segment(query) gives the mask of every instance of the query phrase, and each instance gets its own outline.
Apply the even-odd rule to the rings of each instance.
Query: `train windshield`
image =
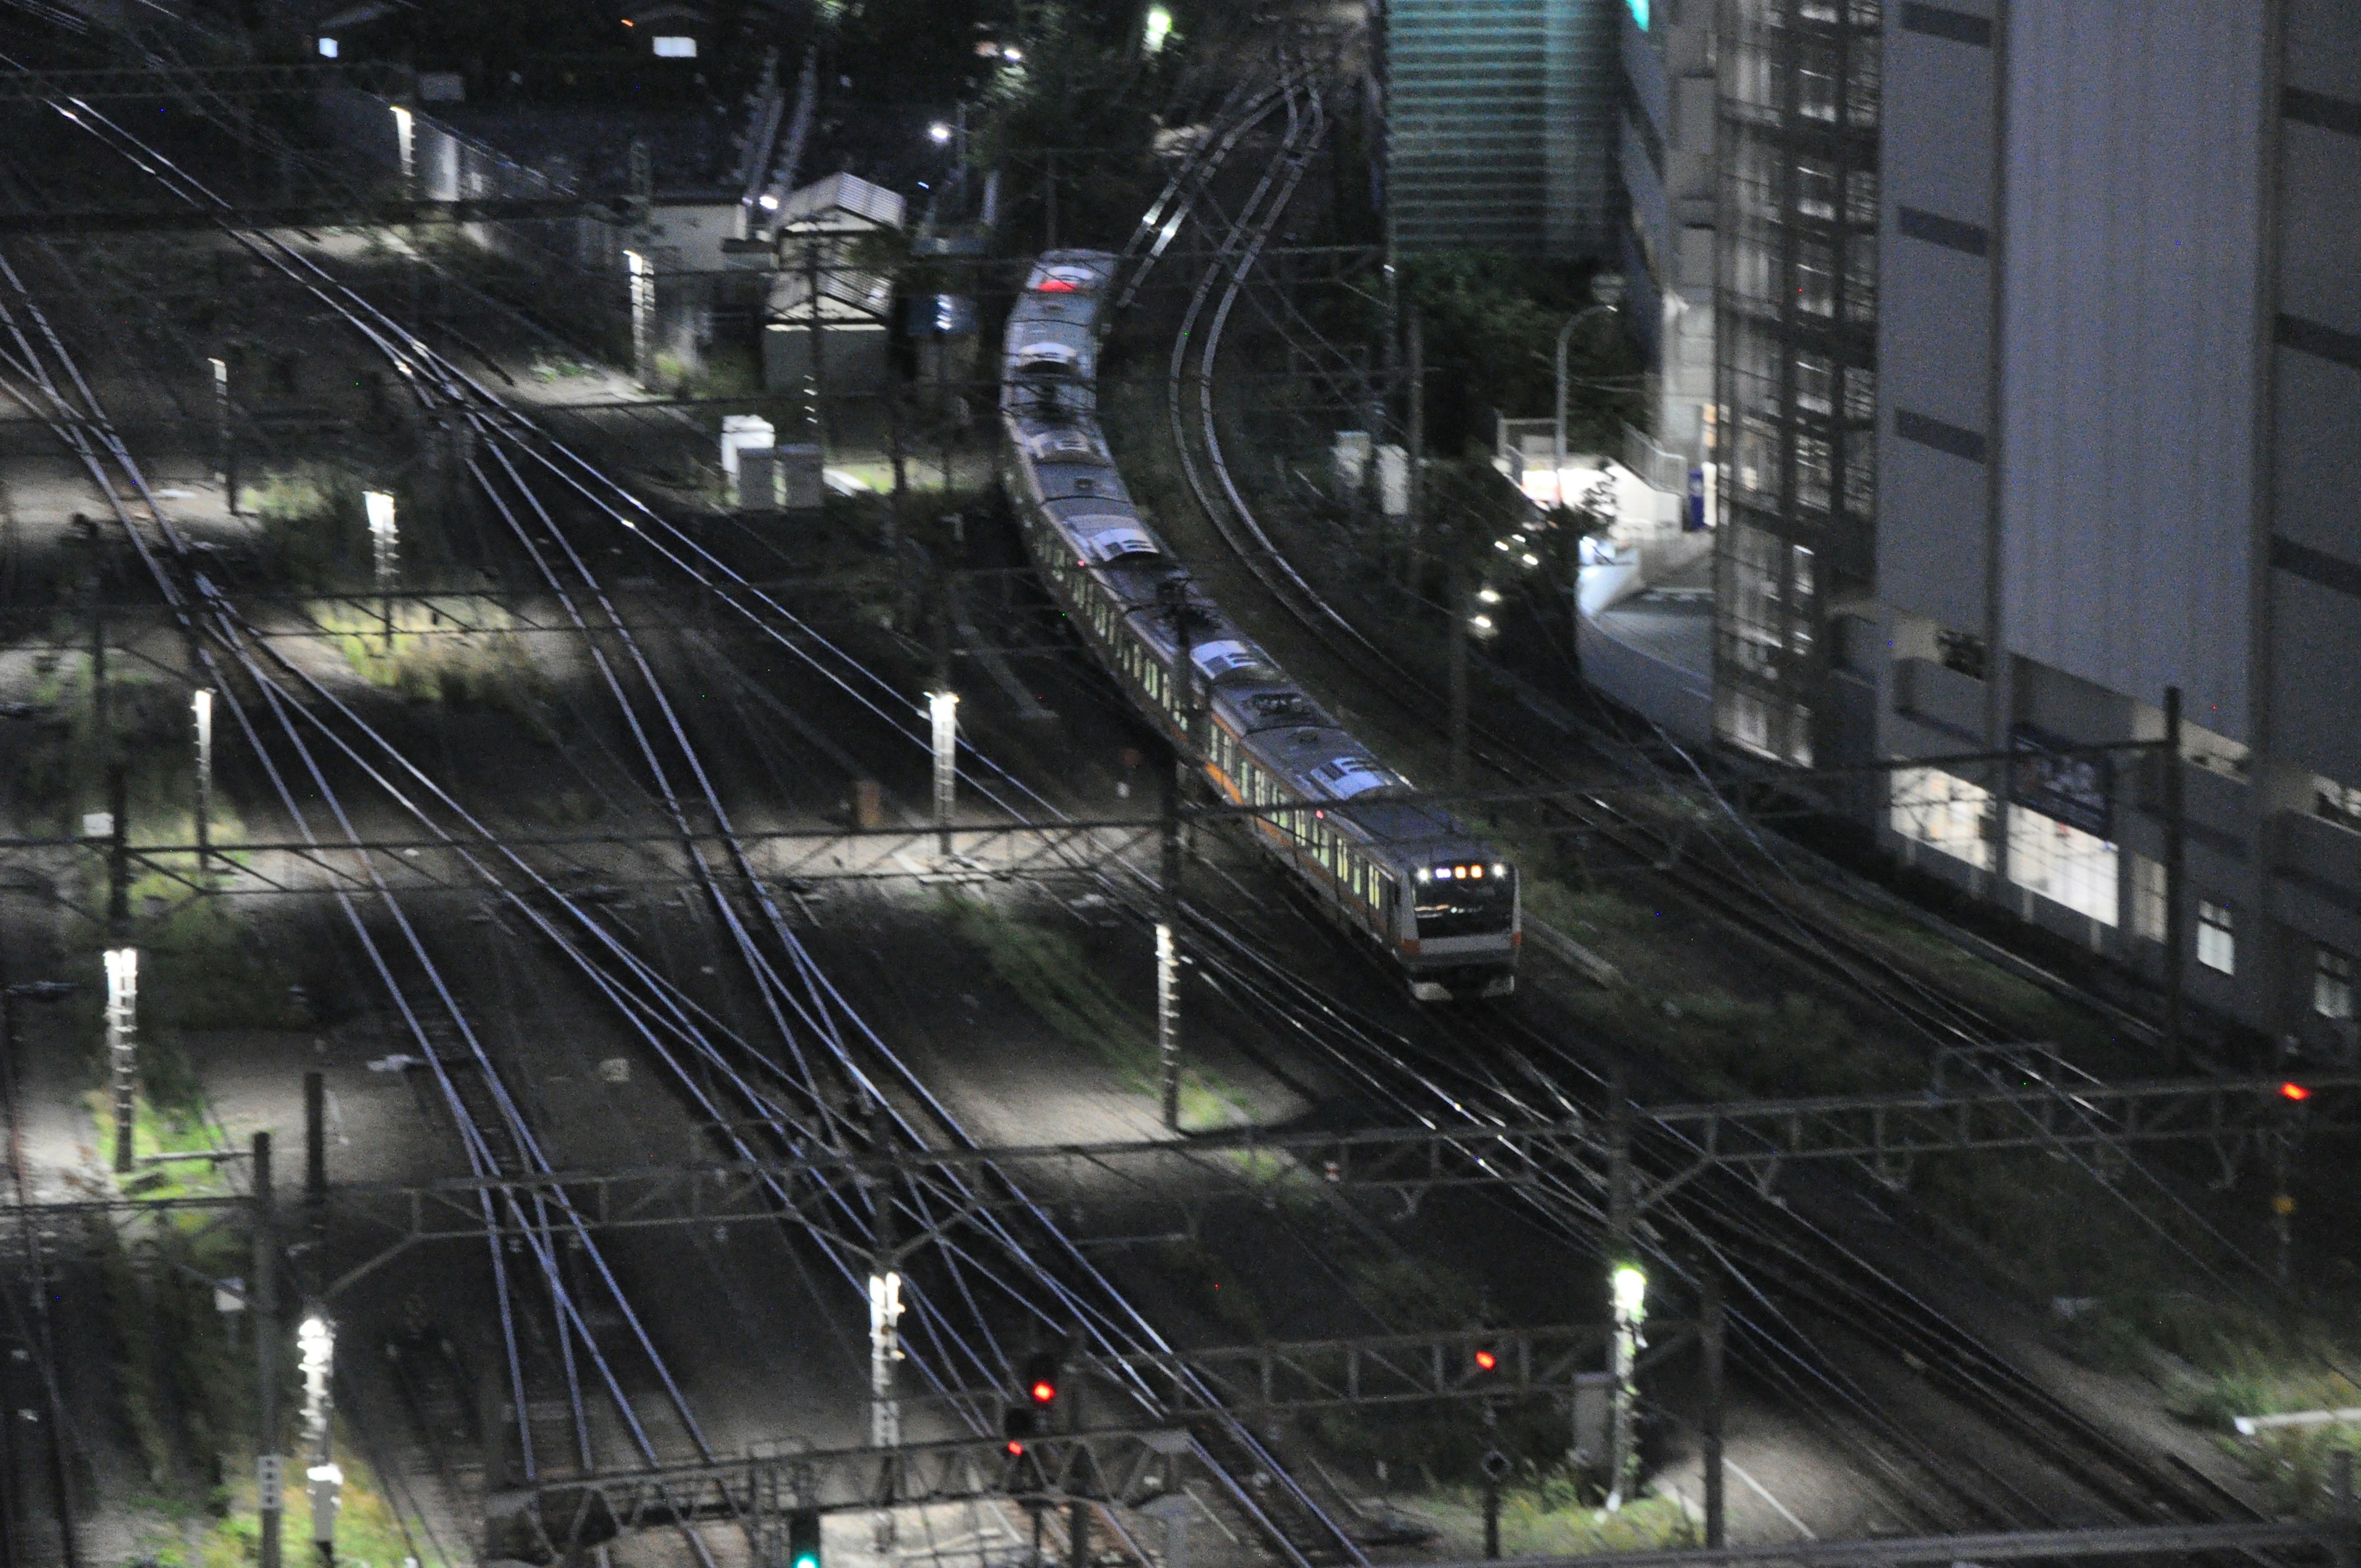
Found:
[[[1439,865],[1421,870],[1416,882],[1415,909],[1417,935],[1421,939],[1503,934],[1512,929],[1516,905],[1515,872],[1504,864],[1471,862]]]

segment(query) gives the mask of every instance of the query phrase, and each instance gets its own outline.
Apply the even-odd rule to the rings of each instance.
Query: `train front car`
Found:
[[[1004,345],[1003,407],[1010,412],[1024,408],[1085,418],[1094,413],[1098,338],[1104,295],[1116,258],[1100,251],[1058,251],[1039,256],[1027,276],[1021,297],[1008,318]]]
[[[1516,870],[1490,846],[1460,832],[1444,817],[1450,833],[1401,845],[1411,894],[1407,919],[1399,939],[1402,964],[1411,973],[1413,995],[1426,1001],[1507,995],[1512,992],[1521,936],[1521,890]]]

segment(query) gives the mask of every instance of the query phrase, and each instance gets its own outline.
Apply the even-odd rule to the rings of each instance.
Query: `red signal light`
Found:
[[[1057,1389],[1051,1382],[1044,1379],[1035,1381],[1029,1387],[1030,1397],[1037,1405],[1047,1405],[1052,1403],[1057,1396]]]
[[[1026,1444],[1019,1441],[1012,1440],[1005,1442],[1005,1450],[1008,1455],[1013,1458],[1021,1457],[1026,1453]]]
[[[1046,279],[1037,286],[1036,291],[1043,293],[1072,293],[1078,291],[1077,285],[1066,280],[1052,276]]]
[[[1497,1369],[1499,1363],[1498,1355],[1491,1349],[1479,1349],[1475,1352],[1474,1362],[1478,1370],[1488,1373]]]
[[[2285,1099],[2293,1102],[2300,1102],[2310,1098],[2312,1091],[2306,1086],[2293,1081],[2286,1081],[2279,1086],[2279,1093]]]

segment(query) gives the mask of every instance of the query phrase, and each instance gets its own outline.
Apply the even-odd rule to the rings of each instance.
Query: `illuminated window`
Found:
[[[652,38],[653,52],[657,58],[676,59],[693,59],[697,57],[697,41],[693,36],[660,35]]]
[[[2351,1020],[2354,1016],[2353,961],[2349,956],[2323,948],[2316,950],[2312,1010],[2321,1016],[2337,1020]]]
[[[1629,11],[1636,27],[1642,31],[1649,30],[1651,19],[1651,0],[1627,0]]]
[[[1893,773],[1889,823],[1896,834],[1982,870],[1992,869],[1992,848],[1985,837],[1984,825],[1993,800],[1989,790],[1935,768],[1905,768]]]
[[[2225,974],[2235,973],[2235,936],[2232,909],[2225,905],[2199,901],[2196,957],[2202,965]]]
[[[1826,242],[1806,240],[1797,244],[1795,266],[1797,309],[1810,313],[1825,316],[1833,314],[1835,293],[1833,253]]]
[[[332,37],[321,37],[317,41],[318,54],[324,59],[336,59],[339,55],[339,41]]]
[[[2111,927],[2118,922],[2118,861],[2116,846],[2081,829],[2018,806],[2010,807],[2009,880]]]

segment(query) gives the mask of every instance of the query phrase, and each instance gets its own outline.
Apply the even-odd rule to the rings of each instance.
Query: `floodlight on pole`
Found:
[[[368,491],[363,496],[371,542],[376,585],[379,593],[386,657],[391,657],[393,628],[390,597],[397,575],[399,544],[395,498],[388,492]]]
[[[1645,1320],[1646,1274],[1638,1265],[1628,1261],[1617,1264],[1609,1273],[1610,1299],[1615,1326],[1610,1343],[1612,1398],[1609,1490],[1605,1506],[1609,1513],[1620,1511],[1636,1471],[1636,1359],[1644,1343],[1641,1331]]]
[[[210,804],[212,789],[213,690],[200,687],[192,695],[192,702],[196,755],[195,831],[200,872],[208,870],[210,858],[209,837]]]
[[[136,1036],[137,985],[137,949],[128,947],[104,950],[104,961],[106,981],[105,1029],[115,1128],[114,1168],[120,1175],[133,1169],[133,1137],[137,1081]]]
[[[938,690],[928,694],[932,735],[934,813],[939,839],[938,853],[947,858],[950,852],[950,830],[955,800],[959,696],[951,690]]]
[[[897,1270],[885,1268],[872,1272],[868,1279],[871,1328],[872,1368],[871,1440],[873,1446],[883,1449],[897,1448],[902,1442],[895,1385],[895,1365],[905,1357],[899,1344],[898,1320],[905,1310],[901,1299],[903,1277]]]
[[[333,1562],[334,1533],[343,1477],[332,1453],[334,1326],[317,1309],[307,1314],[297,1329],[299,1364],[303,1382],[303,1418],[309,1463],[306,1471],[314,1542],[324,1560]]]

